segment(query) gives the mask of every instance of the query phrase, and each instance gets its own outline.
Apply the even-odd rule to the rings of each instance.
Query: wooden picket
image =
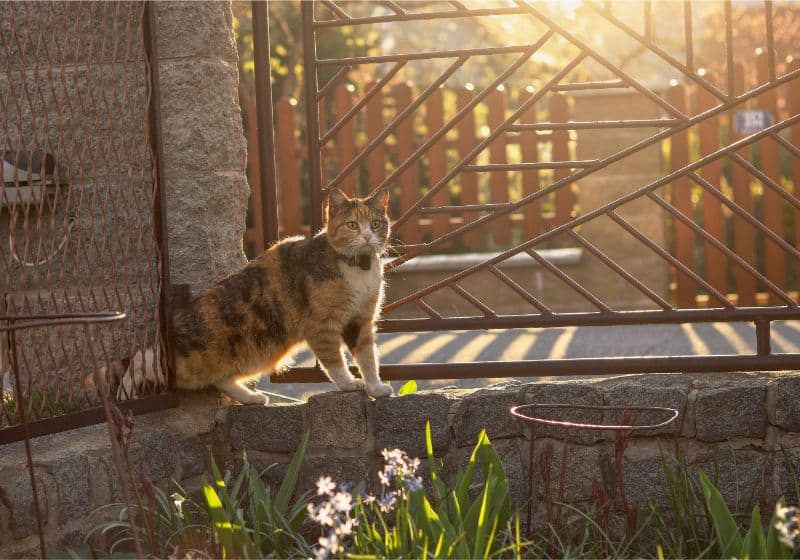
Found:
[[[491,130],[498,128],[505,119],[507,100],[506,92],[504,86],[499,86],[496,90],[490,93],[488,99],[488,125]],[[494,172],[489,176],[491,203],[505,203],[509,200],[508,172]],[[502,247],[508,246],[511,240],[511,224],[508,220],[498,219],[487,225],[495,245]],[[506,135],[499,135],[489,146],[490,163],[503,164],[507,163],[506,158]]]

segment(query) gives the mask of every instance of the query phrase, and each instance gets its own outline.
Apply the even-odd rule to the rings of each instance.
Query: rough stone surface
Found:
[[[160,59],[193,56],[216,57],[233,62],[238,60],[236,46],[230,31],[232,27],[232,17],[230,1],[170,1],[158,3],[157,16],[159,43],[159,55]]]
[[[644,375],[626,378],[622,381],[614,383],[606,389],[605,400],[607,405],[618,406],[649,406],[675,409],[679,412],[677,419],[667,426],[648,430],[637,430],[633,435],[640,436],[650,436],[662,434],[675,434],[680,433],[685,411],[691,380],[681,375],[658,375],[654,376]],[[661,423],[670,417],[667,412],[634,411],[635,417],[634,421],[636,425],[651,425]],[[607,420],[614,422],[619,418],[616,416]]]
[[[767,408],[770,422],[775,425],[789,431],[800,432],[800,376],[792,375],[785,375],[776,379],[769,385],[768,390],[771,403]]]
[[[448,413],[455,400],[451,394],[440,392],[422,392],[404,396],[379,399],[374,402],[374,413],[376,449],[393,448],[403,449],[411,457],[426,457],[425,431],[426,423],[430,421],[432,442],[435,453],[440,453],[448,448],[450,443],[450,430],[448,424]]]
[[[368,479],[368,466],[367,459],[363,457],[318,457],[306,459],[300,474],[300,480],[298,484],[298,492],[302,492],[316,488],[316,483],[319,478],[324,475],[330,476],[337,484],[348,484],[353,485]]]
[[[227,418],[230,436],[230,445],[235,449],[244,449],[277,452],[291,452],[297,449],[304,435],[304,421],[303,417],[306,404],[281,404],[269,406],[252,405],[244,406],[233,406],[228,409]]]
[[[624,461],[623,466],[623,476],[626,494],[629,504],[644,507],[651,502],[659,506],[669,506],[669,495],[664,474],[662,458],[650,458],[637,461]],[[607,486],[611,494],[617,496],[617,504],[622,503],[616,483],[616,476]],[[609,458],[609,464],[613,464],[613,458]]]
[[[567,453],[564,489],[564,501],[576,500],[580,501],[588,499],[592,496],[592,481],[602,482],[602,474],[600,468],[600,447],[569,444]],[[553,499],[558,500],[561,481],[561,474],[563,451],[563,443],[557,440],[545,439],[538,439],[535,444],[534,450],[535,456],[534,468],[537,469],[535,482],[536,496],[544,496],[546,487],[542,478],[542,464],[549,465],[550,491]]]
[[[695,403],[695,426],[697,439],[709,442],[723,441],[735,437],[763,438],[765,434],[766,426],[766,386],[757,382],[742,382],[724,387],[705,388],[698,391]]]
[[[71,520],[82,518],[91,512],[90,495],[89,462],[85,456],[77,455],[42,465],[49,471],[56,484],[58,496],[58,518],[60,523],[65,523]]]
[[[774,495],[771,497],[776,500],[781,497],[785,497],[787,504],[797,504],[800,499],[800,495],[798,495],[798,488],[800,488],[800,448],[788,448],[773,453],[774,467]]]
[[[460,447],[476,444],[480,431],[485,428],[490,440],[518,436],[522,434],[521,423],[508,412],[511,407],[522,403],[519,390],[514,388],[510,389],[503,388],[498,390],[488,389],[475,392],[464,397],[455,409],[453,425],[456,443]]]
[[[705,472],[720,492],[732,511],[749,511],[755,503],[763,503],[765,483],[765,456],[757,451],[749,450],[735,450],[720,448],[715,454],[694,462],[690,467],[690,471],[697,477],[701,470]]]
[[[364,395],[360,392],[346,392],[336,391],[313,396],[308,400],[308,412],[310,423],[310,446],[315,447],[357,448],[366,442],[367,434],[367,421],[364,403]]]
[[[8,468],[0,468],[0,501],[10,510],[10,527],[12,535],[17,540],[37,533],[37,523],[33,498],[28,471],[23,467],[14,469]],[[38,502],[45,526],[47,525],[48,515],[50,505],[45,490],[45,483],[41,473],[37,472],[36,477]]]
[[[541,418],[563,421],[598,424],[602,422],[602,410],[583,409],[575,408],[574,405],[603,405],[603,395],[596,385],[584,382],[555,382],[553,383],[534,383],[525,387],[525,403],[530,404],[567,404],[565,408],[551,408],[537,407],[529,409],[525,413]],[[599,441],[602,437],[601,431],[573,429],[569,431],[569,440],[576,443],[587,444]],[[535,428],[536,437],[563,439],[567,434],[568,430],[560,427],[537,424]]]
[[[188,478],[202,474],[209,471],[210,453],[199,437],[189,436],[179,439],[177,443],[179,452],[178,464],[179,468],[179,472],[178,476],[181,478]]]

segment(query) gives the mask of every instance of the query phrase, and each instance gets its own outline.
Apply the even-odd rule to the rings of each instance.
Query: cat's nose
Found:
[[[365,240],[366,241],[370,241],[373,235],[371,232],[365,231],[362,234],[362,235]]]

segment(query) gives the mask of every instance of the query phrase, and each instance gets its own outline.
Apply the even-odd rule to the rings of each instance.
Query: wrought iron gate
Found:
[[[447,225],[425,241],[416,233],[406,236],[416,241],[395,246],[398,255],[386,262],[387,275],[408,261],[446,250],[476,231],[547,202],[566,198],[577,181],[603,190],[605,172],[648,150],[679,149],[677,138],[725,115],[733,119],[762,118],[765,112],[736,113],[762,105],[787,83],[796,93],[800,72],[797,62],[776,60],[773,2],[763,2],[763,80],[749,88],[738,79],[731,2],[719,3],[724,22],[724,45],[718,85],[697,63],[693,3],[682,3],[683,36],[676,55],[658,42],[657,15],[651,2],[643,2],[634,24],[629,5],[615,8],[613,2],[584,1],[578,17],[592,18],[593,33],[628,41],[629,49],[649,58],[651,66],[699,90],[711,103],[688,108],[669,91],[638,76],[642,67],[623,68],[617,58],[554,14],[553,5],[521,1],[468,6],[461,2],[412,3],[356,3],[327,1],[302,3],[310,215],[312,232],[322,226],[323,200],[329,189],[355,184],[373,153],[380,149],[470,63],[478,62],[488,75],[481,84],[467,84],[471,94],[448,120],[440,121],[417,146],[406,150],[387,174],[366,179],[367,192],[390,186],[399,201],[394,228],[400,235],[420,227],[421,219],[442,220]],[[605,358],[507,362],[389,365],[382,368],[386,378],[446,378],[570,374],[788,369],[800,367],[800,355],[771,352],[771,322],[800,318],[795,280],[774,275],[776,258],[796,271],[800,253],[790,233],[779,227],[783,214],[800,210],[797,185],[790,187],[759,161],[757,166],[742,150],[774,143],[797,170],[800,164],[798,104],[792,101],[737,138],[730,138],[656,178],[624,186],[608,198],[596,197],[560,222],[531,231],[502,249],[420,288],[385,302],[382,332],[714,322],[754,322],[758,352],[752,355]],[[441,72],[419,87],[419,95],[396,108],[387,125],[369,132],[362,149],[336,161],[330,141],[363,114],[365,108],[409,67],[419,62],[444,61]],[[766,306],[743,305],[675,255],[664,235],[652,237],[647,223],[670,223],[720,254],[737,275],[747,276],[769,294]],[[355,57],[332,58],[317,49],[319,35],[332,28],[349,28],[355,38],[376,30],[402,39],[405,28],[427,25],[432,37],[454,47]],[[571,96],[597,97],[610,90],[630,92],[632,100],[646,100],[659,114],[641,117],[603,117],[562,122],[537,122],[531,116],[546,98],[567,91]],[[454,130],[473,115],[476,106],[507,83],[534,71],[540,85],[520,96],[516,106],[486,124],[484,135],[437,174],[431,167]],[[757,263],[718,235],[705,231],[701,220],[680,205],[692,189],[701,190],[757,236],[766,248],[766,263]],[[614,242],[635,243],[654,266],[698,285],[707,295],[707,306],[680,304],[660,286],[628,269],[628,262],[614,251]],[[548,294],[512,275],[506,265],[527,258],[586,304],[584,309],[563,312],[548,302]],[[582,159],[555,151],[541,160],[524,149],[526,136],[534,142],[549,142],[539,136],[602,130],[596,155]],[[513,26],[531,30],[525,43],[470,47],[466,22],[503,16],[513,18]],[[724,163],[763,188],[763,210],[757,212],[729,190],[707,180],[707,167]],[[376,67],[374,82],[346,111],[328,117],[331,93],[351,68]],[[570,246],[604,266],[604,277],[574,278],[545,254],[550,247]],[[519,302],[520,313],[499,312],[465,285],[479,277]],[[464,177],[511,173],[522,175],[522,191],[512,196],[484,188],[483,201],[476,192],[479,182]],[[647,302],[629,309],[609,303],[603,293],[602,282],[623,283]],[[516,161],[487,162],[486,153],[509,136],[516,136],[523,156]],[[647,133],[604,152],[601,145],[633,128]],[[412,195],[402,177],[422,177],[423,188]],[[465,314],[449,303],[456,296],[476,311]],[[555,65],[539,62],[556,48],[562,55]],[[537,176],[545,170],[552,173],[549,184],[540,188]],[[310,369],[293,374],[292,380],[316,378]],[[333,77],[320,84],[322,71]]]

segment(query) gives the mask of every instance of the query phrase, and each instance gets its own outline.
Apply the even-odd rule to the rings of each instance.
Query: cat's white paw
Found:
[[[365,385],[363,380],[358,378],[353,378],[337,383],[337,387],[342,391],[360,391],[364,389]]]
[[[253,393],[244,397],[239,401],[243,404],[266,405],[269,403],[269,398],[266,394],[258,392],[253,392]]]
[[[382,383],[377,383],[372,385],[368,385],[366,388],[367,393],[373,398],[377,398],[389,396],[392,394],[392,389],[390,385]]]

